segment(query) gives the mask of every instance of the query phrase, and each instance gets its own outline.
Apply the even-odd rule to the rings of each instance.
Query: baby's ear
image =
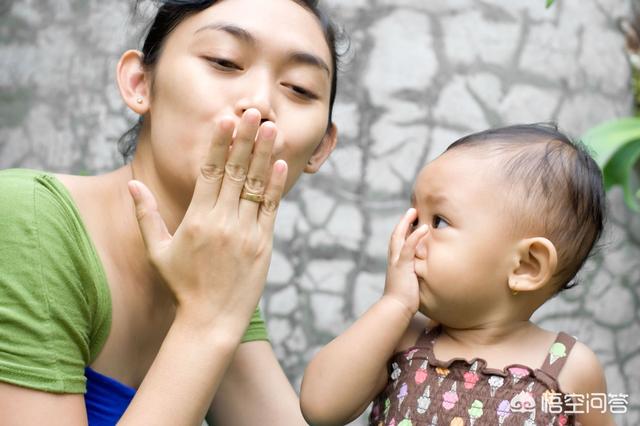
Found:
[[[548,239],[541,237],[522,239],[518,244],[517,249],[517,262],[514,268],[509,275],[508,283],[510,288],[513,293],[535,291],[542,288],[548,284],[556,271],[557,265],[557,252],[553,243]]]

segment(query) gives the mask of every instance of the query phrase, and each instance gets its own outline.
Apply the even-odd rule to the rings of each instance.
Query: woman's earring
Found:
[[[142,104],[143,103],[143,99],[142,97],[138,97],[136,100],[136,101],[138,104]]]
[[[513,296],[516,296],[519,292],[516,290],[512,290],[511,292]],[[517,282],[514,282],[514,286],[517,286]]]

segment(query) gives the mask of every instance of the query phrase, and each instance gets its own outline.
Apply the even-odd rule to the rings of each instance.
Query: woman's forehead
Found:
[[[331,64],[331,54],[318,18],[310,11],[293,0],[224,0],[215,3],[210,7],[189,17],[179,24],[175,30],[176,34],[186,42],[196,37],[204,31],[228,28],[234,28],[240,30],[235,33],[246,41],[255,41],[256,48],[264,48],[271,46],[277,46],[281,49],[306,51],[320,57],[327,63]],[[244,36],[249,35],[250,39]]]

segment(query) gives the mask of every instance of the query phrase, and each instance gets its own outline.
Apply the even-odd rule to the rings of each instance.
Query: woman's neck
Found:
[[[182,221],[187,210],[190,199],[177,199],[176,194],[184,193],[184,191],[179,191],[175,188],[169,187],[167,183],[162,181],[156,168],[148,165],[143,158],[149,158],[153,155],[147,151],[142,155],[136,155],[130,164],[130,175],[129,179],[135,179],[143,183],[152,193],[158,206],[158,210],[170,234],[174,234],[176,230]],[[147,145],[140,143],[139,151],[145,150]]]

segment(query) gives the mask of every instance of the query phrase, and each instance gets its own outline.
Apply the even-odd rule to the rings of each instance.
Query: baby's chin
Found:
[[[423,315],[432,320],[436,320],[433,317],[434,313],[426,304],[421,301],[418,308],[418,312]]]

